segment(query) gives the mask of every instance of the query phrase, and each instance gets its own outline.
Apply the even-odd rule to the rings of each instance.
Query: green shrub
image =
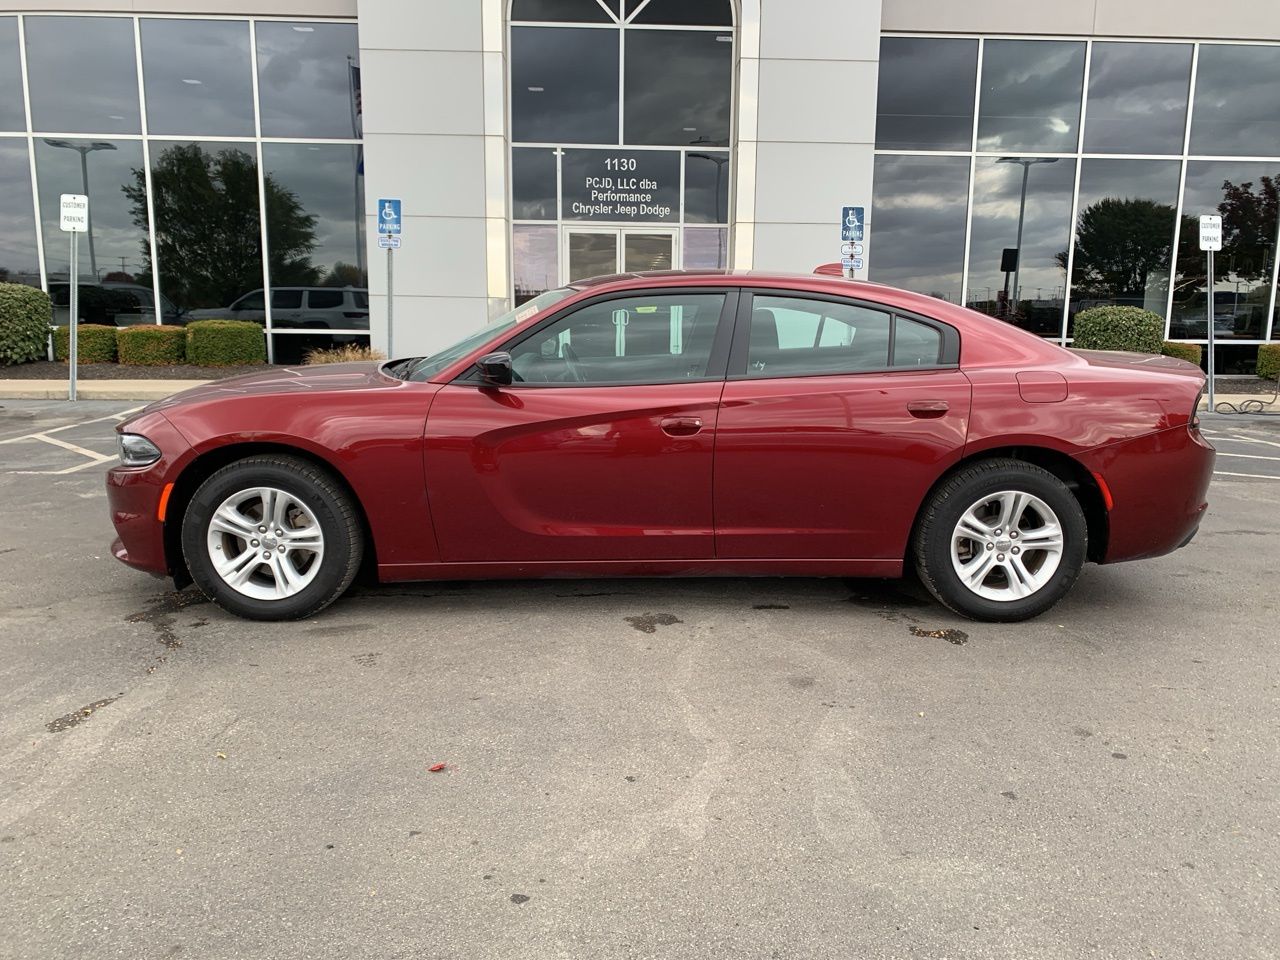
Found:
[[[186,330],[180,326],[146,324],[119,328],[116,337],[120,364],[130,365],[155,366],[181,363],[185,356]]]
[[[52,312],[50,300],[47,294],[36,288],[20,284],[0,283],[0,364],[9,365],[43,359],[47,356],[48,333]]]
[[[89,324],[78,324],[77,347],[78,363],[111,363],[117,360],[116,328],[112,326]],[[69,326],[59,326],[52,328],[56,359],[64,362],[69,360]]]
[[[1074,323],[1074,347],[1081,349],[1127,351],[1160,355],[1164,336],[1164,319],[1156,313],[1132,306],[1101,306],[1082,311],[1076,317]]]
[[[1161,351],[1163,355],[1185,360],[1198,366],[1201,362],[1202,354],[1202,347],[1198,344],[1183,343],[1167,341],[1163,343]]]
[[[207,366],[226,366],[264,363],[266,359],[265,329],[255,322],[211,319],[191,322],[187,325],[186,358],[189,363]]]
[[[1275,379],[1280,376],[1280,344],[1263,345],[1259,348],[1256,369],[1257,376],[1266,379]]]

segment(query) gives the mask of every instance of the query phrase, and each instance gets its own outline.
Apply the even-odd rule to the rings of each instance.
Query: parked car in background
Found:
[[[81,324],[98,324],[112,326],[128,326],[157,323],[154,294],[151,287],[138,284],[119,282],[83,283],[78,285],[78,319]],[[53,323],[64,327],[70,320],[70,283],[66,281],[50,281],[48,290],[53,306]],[[179,324],[186,321],[183,312],[167,298],[162,295],[162,322],[166,324]]]
[[[369,329],[369,303],[367,289],[351,287],[277,287],[271,289],[272,326],[276,329]],[[210,318],[252,321],[266,325],[266,307],[264,290],[256,289],[245,294],[224,308],[203,308],[187,311],[183,322]]]

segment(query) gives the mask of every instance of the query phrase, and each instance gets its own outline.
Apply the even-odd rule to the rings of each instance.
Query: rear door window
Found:
[[[840,302],[756,295],[753,299],[747,343],[747,376],[772,378],[835,374],[884,369],[889,366],[889,347],[892,316],[889,312]]]

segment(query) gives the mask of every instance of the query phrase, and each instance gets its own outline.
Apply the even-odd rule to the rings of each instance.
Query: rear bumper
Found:
[[[1198,431],[1183,425],[1092,451],[1082,458],[1087,468],[1103,477],[1115,502],[1108,516],[1109,534],[1104,563],[1110,563],[1164,555],[1188,544],[1196,534],[1208,506],[1206,497],[1217,453]]]
[[[111,547],[112,555],[129,566],[160,577],[172,573],[165,546],[165,523],[157,513],[166,483],[177,476],[179,464],[190,456],[190,446],[161,414],[150,414],[129,422],[129,432],[141,433],[157,445],[163,454],[161,460],[148,467],[113,467],[106,474],[106,489],[112,522],[118,535]]]

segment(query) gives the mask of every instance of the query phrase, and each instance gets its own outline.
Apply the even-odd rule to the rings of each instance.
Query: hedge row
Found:
[[[1080,349],[1127,351],[1160,355],[1164,341],[1164,320],[1159,314],[1136,307],[1114,305],[1097,307],[1082,311],[1075,317],[1073,330],[1074,346]]]
[[[9,365],[41,359],[45,356],[48,329],[52,312],[50,298],[41,290],[21,284],[0,283],[0,364]]]
[[[122,327],[82,324],[78,326],[78,358],[80,363],[107,363],[116,361],[128,365],[154,366],[182,363],[209,366],[250,365],[266,362],[265,334],[262,326],[248,321],[203,320],[192,322],[185,327],[164,325],[142,325]],[[69,335],[67,326],[53,327],[55,356],[60,362],[68,359]]]
[[[1259,377],[1266,379],[1275,379],[1280,377],[1280,344],[1261,345],[1258,354],[1256,372]]]
[[[1171,342],[1167,341],[1163,343],[1161,351],[1163,355],[1185,360],[1198,366],[1201,362],[1202,354],[1202,347],[1198,344]]]

